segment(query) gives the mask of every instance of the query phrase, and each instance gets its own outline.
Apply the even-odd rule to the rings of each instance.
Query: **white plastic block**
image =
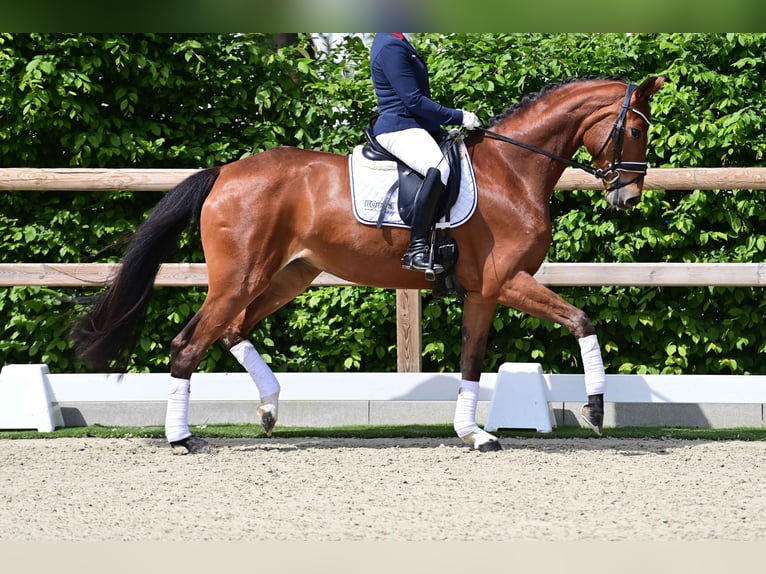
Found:
[[[504,363],[499,369],[484,428],[489,432],[495,431],[501,428],[526,429],[534,429],[543,433],[551,432],[556,425],[552,407],[549,402],[546,383],[540,363]]]
[[[0,429],[8,430],[13,429],[35,429],[41,432],[52,432],[55,428],[64,426],[61,411],[54,397],[48,377],[49,371],[46,364],[33,364],[23,365],[15,364],[4,366],[0,372]]]

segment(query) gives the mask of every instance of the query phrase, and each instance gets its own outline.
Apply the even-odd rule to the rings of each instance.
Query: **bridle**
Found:
[[[631,184],[647,174],[647,162],[622,162],[622,155],[625,127],[625,121],[628,111],[638,114],[648,125],[652,125],[648,118],[640,111],[630,106],[630,100],[638,85],[630,83],[627,87],[626,94],[621,108],[610,132],[597,154],[593,156],[594,161],[603,153],[610,140],[614,139],[612,160],[606,168],[600,169],[560,156],[537,147],[503,135],[485,128],[480,128],[485,136],[515,145],[588,172],[598,179],[603,181],[608,185],[607,190],[612,191]],[[636,173],[636,177],[625,183],[620,182],[620,171]]]

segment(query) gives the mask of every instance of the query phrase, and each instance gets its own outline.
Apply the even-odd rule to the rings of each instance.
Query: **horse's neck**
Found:
[[[511,133],[524,134],[526,142],[561,156],[570,158],[582,144],[585,131],[592,125],[594,111],[602,107],[584,95],[579,98],[572,98],[560,97],[555,101],[543,102],[516,117],[509,118],[507,122],[507,130]]]
[[[516,116],[509,117],[497,131],[501,134],[567,159],[571,159],[579,147],[583,145],[584,134],[602,116],[595,111],[604,107],[605,103],[595,99],[584,90],[575,90],[573,94],[563,94],[552,95]],[[566,167],[564,163],[541,155],[536,162],[517,161],[509,160],[516,172],[535,169],[539,176],[543,176],[542,186],[548,188],[556,183]],[[518,155],[518,149],[508,149],[504,152],[508,159]],[[547,167],[540,172],[540,162],[547,162]]]

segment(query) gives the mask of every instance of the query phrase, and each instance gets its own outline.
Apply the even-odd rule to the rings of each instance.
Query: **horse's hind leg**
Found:
[[[190,394],[190,382],[191,376],[205,352],[222,334],[225,328],[240,312],[248,302],[247,296],[242,294],[225,294],[219,295],[220,291],[211,289],[201,307],[184,328],[171,342],[170,378],[165,425],[166,438],[171,445],[185,447],[189,453],[202,452],[207,445],[206,441],[192,434],[188,425],[188,410]]]
[[[278,273],[272,280],[266,291],[248,305],[227,328],[220,339],[251,376],[259,392],[260,402],[257,412],[258,418],[266,433],[270,437],[278,419],[278,410],[280,387],[278,380],[248,338],[248,334],[258,322],[291,301],[309,286],[320,271],[300,261],[294,261]]]
[[[278,414],[279,396],[281,387],[276,377],[248,338],[242,340],[230,348],[230,352],[246,370],[256,385],[259,395],[260,404],[257,409],[257,416],[268,437],[272,437],[272,432],[278,420]]]

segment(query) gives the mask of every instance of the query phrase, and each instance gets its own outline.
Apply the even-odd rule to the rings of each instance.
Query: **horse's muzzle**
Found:
[[[609,205],[617,209],[624,210],[632,209],[640,203],[642,194],[642,190],[637,184],[633,184],[626,186],[611,190],[607,192],[606,198]]]

